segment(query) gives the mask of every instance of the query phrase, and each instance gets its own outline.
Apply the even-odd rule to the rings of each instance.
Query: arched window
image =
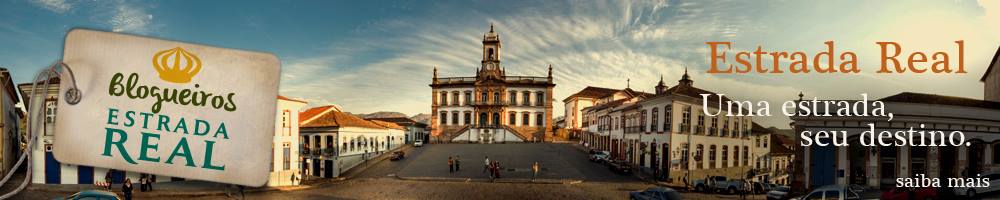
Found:
[[[480,103],[484,103],[488,101],[488,93],[486,92],[482,92],[481,94],[481,98],[479,100]]]
[[[722,168],[724,168],[728,167],[728,161],[729,151],[728,146],[723,145],[721,154]]]
[[[442,106],[446,106],[448,101],[447,96],[448,98],[448,93],[446,92],[441,92],[440,95],[440,105]]]
[[[538,92],[536,95],[536,106],[544,106],[545,104],[546,99],[544,93],[545,92]]]
[[[702,164],[704,153],[703,155],[704,149],[704,145],[702,144],[698,144],[696,147],[695,156],[694,156],[696,163],[697,169],[701,169],[703,165]]]
[[[544,124],[544,114],[539,112],[540,113],[536,113],[536,125],[540,127],[546,126]]]
[[[487,60],[493,60],[494,58],[494,49],[492,48],[488,48]]]
[[[494,104],[498,104],[502,102],[500,97],[500,93],[498,92],[494,92],[493,95],[494,98],[493,101]]]
[[[655,132],[659,131],[658,122],[658,108],[653,108],[651,112],[651,117],[650,130],[651,132]]]
[[[493,123],[490,125],[501,125],[500,120],[500,114],[498,113],[493,113],[493,121],[492,119]]]
[[[740,147],[738,146],[734,146],[733,151],[734,162],[733,166],[740,166]]]
[[[508,121],[508,125],[512,125],[510,126],[516,125],[516,112],[509,112],[509,115],[507,121]]]
[[[526,106],[530,105],[530,92],[526,91],[524,91],[522,96],[523,100],[522,101],[522,105]]]
[[[663,132],[670,133],[672,129],[672,105],[667,104],[664,108],[664,113],[663,128]]]
[[[484,113],[480,113],[478,123],[479,126],[483,126],[487,125],[487,120],[488,116],[487,113],[483,112]]]
[[[508,98],[510,106],[511,105],[517,105],[517,92],[515,91],[510,91],[509,94]]]
[[[530,119],[529,121],[530,114],[526,112],[525,112],[523,113],[522,114],[522,126],[529,126],[529,125]]]
[[[709,155],[709,169],[713,169],[715,168],[716,154],[716,145],[711,145],[709,148],[708,157]]]
[[[743,146],[743,165],[745,166],[749,164],[749,147],[747,146]]]
[[[440,121],[440,125],[446,125],[447,123],[447,113],[446,111],[442,111],[441,110],[439,119]]]

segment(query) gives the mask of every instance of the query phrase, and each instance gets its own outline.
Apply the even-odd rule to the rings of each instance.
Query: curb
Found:
[[[196,197],[213,196],[226,195],[224,188],[220,190],[190,191],[188,192],[182,191],[177,191],[161,190],[162,192],[156,192],[152,193],[148,192],[133,192],[134,197]],[[25,191],[46,192],[73,193],[85,190],[94,190],[107,191],[102,188],[94,186],[90,187],[70,188],[62,188],[30,186]],[[258,188],[248,188],[244,190],[244,193],[253,193],[273,191],[292,191],[308,189],[314,187],[307,185],[301,185],[297,186],[272,187]],[[229,192],[234,192],[238,193],[238,190],[235,189]],[[111,190],[115,193],[119,194],[122,192]]]
[[[544,184],[573,184],[582,183],[584,180],[572,179],[535,179],[535,180],[519,178],[520,179],[496,179],[492,181],[488,179],[474,178],[462,178],[440,177],[414,177],[398,176],[397,174],[396,178],[401,180],[416,181],[441,182],[463,182],[504,183],[521,183]]]

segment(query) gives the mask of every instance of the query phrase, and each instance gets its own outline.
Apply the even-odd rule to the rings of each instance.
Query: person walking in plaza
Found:
[[[490,161],[488,156],[485,156],[484,164],[483,173],[485,173],[489,171],[490,171]]]
[[[460,160],[460,156],[456,155],[455,158],[455,171],[460,171],[460,165],[461,161]]]
[[[106,187],[107,190],[110,191],[112,190],[112,170],[114,169],[109,169],[106,173],[105,179]]]
[[[132,198],[133,185],[132,184],[130,179],[128,178],[127,177],[124,181],[122,188],[122,191],[124,195],[124,199],[127,200],[131,200]]]
[[[531,181],[534,182],[534,181],[537,176],[540,169],[539,163],[538,162],[534,162],[534,164],[532,166],[532,172],[533,172]]]
[[[452,157],[449,157],[447,163],[448,161],[449,173],[453,173],[454,171],[454,161]]]

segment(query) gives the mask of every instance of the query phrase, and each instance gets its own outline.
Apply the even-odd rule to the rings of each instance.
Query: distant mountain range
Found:
[[[415,121],[420,123],[429,124],[431,115],[427,114],[419,114],[412,116],[408,116],[404,113],[388,111],[381,111],[377,112],[364,114],[353,114],[359,117],[366,119],[377,118],[408,118]]]

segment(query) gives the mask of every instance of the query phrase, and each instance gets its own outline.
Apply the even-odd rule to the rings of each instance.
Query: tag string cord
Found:
[[[58,60],[47,68],[40,71],[32,82],[31,90],[27,104],[25,107],[28,113],[26,117],[26,134],[29,139],[25,148],[12,170],[7,173],[0,182],[0,186],[4,185],[13,175],[22,164],[31,159],[31,154],[35,147],[38,136],[47,132],[45,116],[41,116],[48,107],[47,100],[50,81],[53,77],[59,77],[58,69],[62,69],[68,72],[71,80],[69,80],[72,85],[66,92],[64,97],[66,102],[71,105],[74,105],[80,101],[82,94],[78,88],[72,71],[68,65]],[[26,188],[32,178],[32,162],[28,161],[24,179],[20,185],[12,191],[6,193],[0,196],[0,200],[10,198]],[[39,82],[43,82],[41,89],[45,89],[45,93],[38,93],[41,97],[36,97],[36,92],[40,89],[38,86]],[[37,132],[41,129],[41,133]]]

